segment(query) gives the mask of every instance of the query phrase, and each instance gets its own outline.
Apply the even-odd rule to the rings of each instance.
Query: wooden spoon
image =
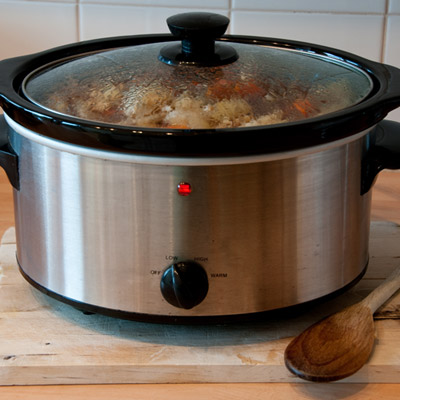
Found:
[[[335,381],[350,376],[360,369],[367,361],[372,351],[375,337],[375,330],[373,318],[374,312],[394,294],[400,288],[400,268],[397,268],[381,285],[374,290],[364,299],[358,303],[328,317],[310,327],[290,342],[285,351],[285,364],[292,373],[306,380],[321,382]]]

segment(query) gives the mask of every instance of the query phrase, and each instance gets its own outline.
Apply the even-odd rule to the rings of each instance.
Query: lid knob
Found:
[[[159,59],[164,62],[171,65],[186,64],[197,66],[216,66],[231,63],[238,59],[237,53],[232,47],[225,44],[215,43],[215,40],[224,34],[229,24],[229,19],[222,15],[212,13],[198,12],[173,15],[167,19],[168,26],[173,35],[183,42],[179,44],[168,45],[162,48],[159,55]]]

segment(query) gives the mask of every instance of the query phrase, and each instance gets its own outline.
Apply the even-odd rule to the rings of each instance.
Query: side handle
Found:
[[[19,190],[19,183],[18,160],[18,156],[14,153],[9,144],[8,135],[8,130],[9,128],[5,120],[4,115],[0,115],[0,165],[5,171],[12,186],[17,190]]]
[[[362,162],[361,194],[364,195],[370,190],[375,182],[377,174],[384,169],[400,169],[400,123],[393,121],[382,121],[373,129],[369,136],[369,147],[367,153]]]

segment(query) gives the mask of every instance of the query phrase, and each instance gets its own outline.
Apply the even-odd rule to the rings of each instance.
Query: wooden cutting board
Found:
[[[12,227],[3,236],[0,249],[0,385],[78,384],[133,383],[261,382],[303,382],[291,374],[284,366],[283,353],[290,340],[308,326],[325,316],[359,300],[375,287],[400,263],[399,252],[400,229],[396,224],[382,222],[371,224],[370,264],[365,276],[355,287],[335,299],[313,308],[305,314],[294,318],[281,317],[277,320],[225,325],[181,326],[124,321],[99,315],[88,315],[44,295],[30,286],[19,273],[15,258],[15,233]],[[340,382],[371,383],[399,383],[400,374],[400,295],[396,294],[375,316],[377,341],[371,359],[359,372]]]

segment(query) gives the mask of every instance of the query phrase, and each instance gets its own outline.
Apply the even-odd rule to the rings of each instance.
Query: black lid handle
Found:
[[[229,19],[222,15],[212,13],[200,12],[193,12],[174,15],[167,19],[168,26],[173,35],[182,41],[181,44],[168,45],[161,49],[159,59],[164,62],[171,65],[186,64],[201,66],[213,66],[231,63],[238,59],[237,53],[232,47],[225,44],[215,43],[215,40],[224,34],[227,29],[229,23]]]
[[[400,123],[394,121],[382,120],[369,134],[369,142],[367,152],[362,161],[361,194],[364,195],[371,189],[376,180],[377,174],[384,169],[400,169]]]
[[[6,122],[4,115],[0,115],[0,167],[3,167],[8,177],[10,182],[15,189],[18,190],[20,189],[19,175],[18,166],[18,157],[11,148],[9,144],[8,131],[10,129]]]

